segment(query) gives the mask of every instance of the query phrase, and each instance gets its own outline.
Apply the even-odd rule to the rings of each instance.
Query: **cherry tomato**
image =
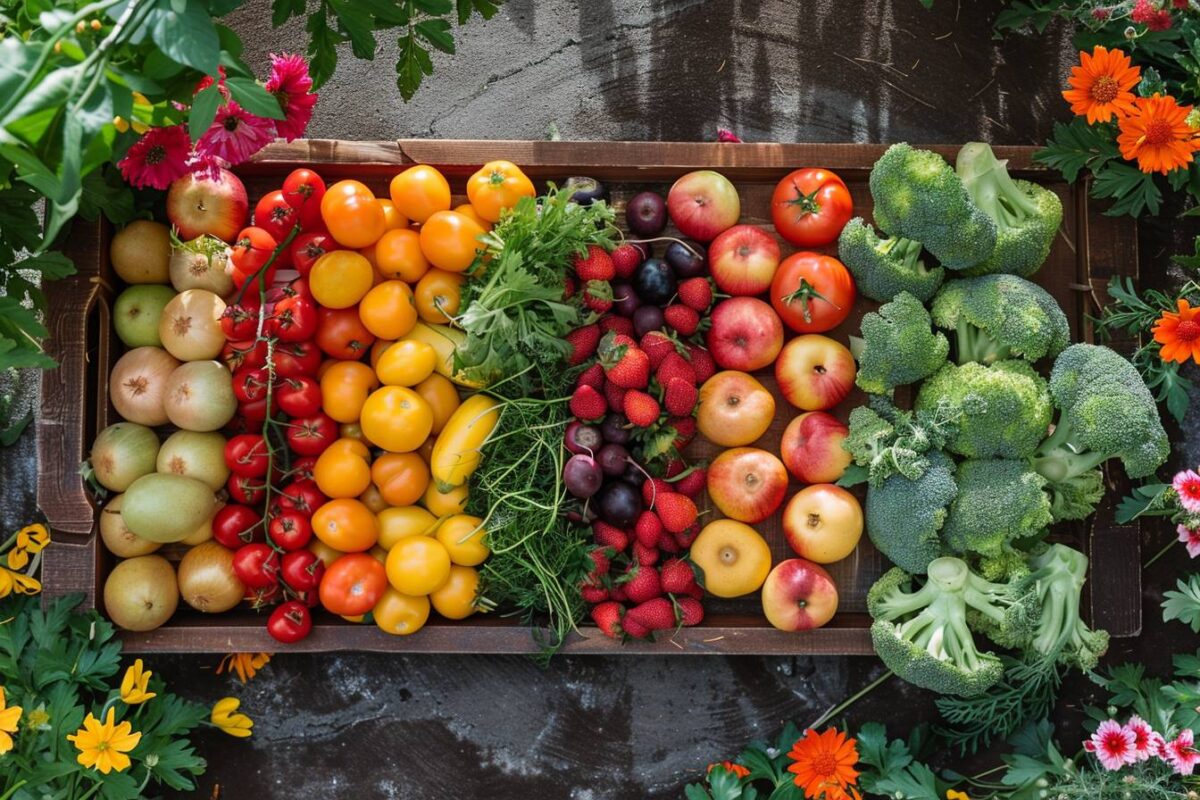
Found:
[[[316,510],[312,519],[313,531],[317,538],[341,552],[362,552],[368,550],[375,545],[378,539],[378,523],[375,516],[365,505],[355,498],[337,498],[329,501]]]
[[[369,260],[360,253],[350,250],[335,250],[322,256],[313,264],[307,278],[314,297],[319,304],[327,308],[340,309],[351,307],[358,303],[373,285],[375,272]]]
[[[280,343],[275,347],[273,355],[276,377],[285,378],[303,376],[315,376],[322,360],[321,352],[313,341]]]
[[[232,378],[234,395],[240,403],[251,403],[265,399],[268,386],[270,382],[268,370],[264,367],[248,369],[244,367],[234,372]]]
[[[280,573],[283,581],[293,590],[299,592],[306,592],[317,589],[324,574],[326,567],[322,560],[313,552],[307,549],[299,549],[284,554],[281,559]]]
[[[312,528],[308,517],[297,510],[287,510],[273,517],[268,525],[268,537],[275,546],[285,551],[296,551],[306,546],[312,537]]]
[[[235,239],[230,258],[231,277],[236,288],[240,289],[262,269],[278,245],[278,241],[267,231],[258,227],[247,227],[240,232]],[[265,286],[269,287],[274,281],[275,270],[286,267],[284,258],[277,258],[264,273]],[[247,292],[258,293],[262,287],[255,280]]]
[[[389,194],[397,210],[411,221],[424,224],[435,212],[449,210],[451,206],[451,191],[446,179],[436,168],[426,165],[417,165],[406,170],[395,176],[390,183]]]
[[[387,587],[387,579],[384,565],[367,553],[349,553],[339,557],[328,567],[320,583],[319,594],[322,605],[332,613],[348,616],[363,614],[373,609]]]
[[[282,411],[290,417],[308,417],[320,411],[321,407],[321,395],[320,386],[314,378],[304,375],[281,379],[275,391],[275,396]]]
[[[413,293],[419,317],[426,322],[444,324],[450,321],[457,313],[461,304],[461,288],[465,280],[463,274],[448,272],[441,269],[430,269],[418,282]]]
[[[419,239],[422,251],[429,262],[438,268],[452,272],[461,273],[474,263],[477,253],[483,246],[478,240],[485,232],[481,226],[469,217],[452,211],[437,211],[421,227]]]
[[[312,480],[312,470],[316,460],[315,456],[306,456],[294,460],[289,471],[290,476],[295,480]]]
[[[227,491],[234,502],[244,505],[255,506],[262,502],[265,494],[265,481],[261,478],[248,478],[236,475],[231,475],[227,483]]]
[[[377,338],[363,325],[357,308],[340,309],[336,310],[321,308],[318,314],[319,320],[316,341],[321,350],[332,358],[346,360],[357,360],[368,350]]]
[[[261,589],[245,588],[244,600],[249,604],[250,608],[256,611],[273,606],[281,600],[283,592],[280,584],[276,583],[269,587]]]
[[[322,406],[326,414],[338,422],[347,423],[357,422],[370,392],[379,385],[375,372],[366,364],[356,361],[337,361],[326,369],[320,380],[322,401]]]
[[[240,403],[238,409],[237,416],[242,422],[252,423],[256,425],[265,421],[268,415],[268,399],[264,397],[251,402]],[[271,399],[272,413],[275,409],[274,398]]]
[[[408,228],[409,220],[396,208],[394,203],[389,199],[380,198],[378,201],[384,212],[386,231]]]
[[[282,341],[290,342],[307,341],[315,336],[318,325],[317,305],[310,299],[298,294],[281,300],[273,307],[272,328],[275,335]]]
[[[454,207],[452,210],[469,217],[479,224],[485,231],[490,231],[493,227],[493,223],[483,218],[473,206],[469,203],[465,203]]]
[[[536,191],[530,179],[512,162],[501,160],[488,162],[469,178],[467,184],[467,194],[471,205],[480,217],[490,222],[498,222],[502,210],[515,206],[521,197],[535,197]]]
[[[320,201],[321,216],[330,234],[343,247],[357,249],[369,246],[378,240],[386,230],[386,221],[384,210],[368,187],[358,181],[342,180],[330,186]]]
[[[267,623],[267,630],[271,637],[282,643],[288,644],[298,642],[306,638],[311,632],[313,623],[310,610],[306,604],[297,600],[292,600],[280,604],[271,614]]]
[[[446,548],[453,564],[473,567],[482,563],[490,553],[490,549],[486,542],[487,533],[483,527],[483,521],[478,517],[462,514],[449,517],[437,528],[436,537]]]
[[[327,502],[327,498],[322,494],[312,479],[298,478],[282,488],[277,498],[277,511],[295,510],[306,516],[311,517],[317,509]],[[272,506],[276,505],[274,500]]]
[[[313,264],[323,255],[336,249],[338,245],[327,232],[307,232],[299,235],[294,239],[290,249],[290,257],[294,268],[303,276],[308,275]]]
[[[436,611],[443,617],[454,620],[464,619],[475,613],[478,609],[476,603],[479,585],[479,576],[477,571],[471,567],[456,564],[451,566],[449,575],[444,584],[429,595],[429,599]]]
[[[428,597],[404,595],[389,586],[373,609],[373,617],[378,627],[386,633],[394,635],[409,635],[418,631],[424,626],[428,619],[430,611],[430,601]]]
[[[435,372],[412,389],[429,404],[432,414],[432,421],[431,434],[435,435],[440,433],[450,417],[460,404],[460,400],[457,389],[449,379]]]
[[[301,168],[292,171],[285,179],[282,185],[282,191],[285,201],[299,212],[299,220],[304,230],[323,227],[320,211],[321,202],[326,192],[326,185],[322,178],[311,169]]]
[[[374,366],[381,382],[385,384],[414,387],[432,375],[440,357],[432,346],[425,342],[414,339],[405,339],[394,342],[383,351]]]
[[[439,526],[439,519],[421,506],[388,507],[376,515],[379,528],[379,536],[378,545],[386,550],[390,550],[401,539],[411,536],[425,536],[433,534]]]
[[[220,508],[213,517],[212,526],[214,540],[231,550],[235,550],[248,543],[264,540],[264,535],[261,515],[251,507],[234,503],[229,503]]]
[[[331,498],[356,498],[366,490],[371,483],[370,452],[365,444],[354,439],[339,438],[321,453],[314,468],[314,479],[322,493]]]
[[[244,368],[253,369],[265,365],[267,356],[267,343],[265,339],[237,341],[227,341],[223,348],[221,357],[223,362],[234,372]]]
[[[299,222],[297,210],[287,202],[283,192],[278,190],[265,194],[258,202],[255,207],[253,219],[254,225],[268,232],[278,241],[282,242]]]
[[[430,480],[430,469],[417,453],[387,453],[376,459],[371,466],[370,473],[371,479],[388,505],[398,507],[409,506],[419,501],[423,496]]]
[[[420,239],[417,231],[403,228],[386,232],[375,245],[376,268],[385,278],[402,280],[411,283],[418,281],[430,270],[430,265],[420,248]]]
[[[243,545],[235,551],[233,558],[233,570],[242,584],[249,588],[267,588],[278,582],[279,565],[277,552],[268,544],[263,541]]]
[[[417,322],[417,310],[412,290],[408,284],[400,280],[386,280],[371,288],[361,300],[358,306],[360,318],[366,328],[375,336],[383,339],[396,340],[408,334]]]
[[[247,340],[254,339],[257,334],[259,322],[260,310],[258,306],[251,306],[245,303],[227,305],[220,318],[220,327],[228,340]]]
[[[226,443],[224,451],[225,463],[232,473],[241,477],[258,478],[265,476],[268,470],[270,457],[266,441],[261,434],[240,434],[229,439]]]
[[[449,577],[451,562],[448,551],[443,544],[436,539],[428,536],[410,536],[399,540],[388,552],[386,563],[386,572],[390,584],[401,593],[412,595],[426,595],[440,588]]]
[[[819,333],[831,330],[843,322],[851,312],[856,298],[856,288],[852,277],[846,268],[838,259],[817,253],[804,251],[790,255],[779,265],[770,288],[770,300],[783,322],[798,333]]]
[[[853,204],[849,190],[843,180],[832,171],[816,168],[795,170],[780,181],[774,190],[771,203],[772,217],[776,230],[785,239],[798,247],[820,247],[834,242],[853,213]]]
[[[297,454],[317,456],[338,437],[337,422],[324,413],[318,413],[310,416],[291,420],[286,435],[289,446]]]

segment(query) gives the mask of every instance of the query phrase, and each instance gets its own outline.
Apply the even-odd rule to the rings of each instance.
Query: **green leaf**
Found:
[[[1152,216],[1158,213],[1162,197],[1160,190],[1154,181],[1153,174],[1145,173],[1133,166],[1123,163],[1108,163],[1104,168],[1094,173],[1092,196],[1105,199],[1110,198],[1114,200],[1113,205],[1103,213],[1109,216],[1129,215],[1135,217],[1139,216],[1147,209]]]
[[[468,22],[473,13],[477,13],[485,20],[490,19],[496,14],[499,8],[499,3],[488,0],[456,0],[458,24],[463,25]],[[927,0],[930,4],[933,0]]]
[[[454,4],[453,0],[413,0],[413,4],[418,8],[428,14],[442,16],[449,14],[454,10]]]
[[[1191,627],[1193,633],[1200,633],[1200,574],[1191,574],[1186,582],[1182,580],[1177,581],[1177,591],[1164,591],[1164,601],[1162,605],[1164,621],[1178,620]]]
[[[310,41],[308,49],[310,73],[316,89],[332,76],[337,63],[337,46],[343,39],[328,24],[325,15],[321,13],[314,13],[308,17],[306,28],[310,35]]]
[[[194,749],[187,740],[182,739],[170,741],[160,735],[157,740],[165,742],[141,754],[144,761],[145,755],[152,753],[157,756],[157,763],[149,770],[157,780],[178,791],[191,791],[196,787],[189,775],[198,775],[204,773],[205,761],[197,755]]]
[[[433,66],[429,53],[417,42],[415,35],[407,34],[399,38],[400,53],[396,66],[398,75],[397,84],[403,100],[406,102],[412,99],[425,76],[432,74]]]
[[[218,85],[214,83],[195,95],[188,120],[189,134],[192,141],[196,142],[210,126],[215,118],[221,99]]]
[[[1147,66],[1142,68],[1142,76],[1140,81],[1136,88],[1137,94],[1142,97],[1150,97],[1156,94],[1167,94],[1167,89],[1160,73],[1152,66]]]
[[[137,214],[132,190],[120,177],[119,171],[110,165],[105,168],[91,172],[84,179],[79,214],[87,220],[96,220],[102,212],[111,223],[121,225],[135,218]]]
[[[452,55],[455,51],[454,39],[450,32],[452,26],[446,19],[429,19],[415,25],[415,29],[418,35],[439,50]]]
[[[157,0],[157,4],[149,13],[146,24],[151,38],[164,54],[179,64],[192,67],[208,75],[215,75],[219,64],[220,50],[219,38],[212,19],[199,0]]]
[[[71,96],[71,91],[76,82],[83,83],[87,80],[82,64],[53,70],[40,78],[5,116],[0,122],[0,127],[9,128],[17,121],[44,109],[59,109],[67,103]]]
[[[279,27],[284,24],[287,20],[294,16],[302,16],[306,10],[306,5],[305,0],[272,0],[272,27]]]
[[[326,0],[338,20],[338,27],[350,40],[352,52],[358,59],[373,60],[377,45],[373,32],[373,20],[367,11],[349,0]]]
[[[1115,519],[1117,523],[1123,525],[1148,513],[1156,511],[1164,511],[1165,505],[1166,492],[1172,487],[1168,484],[1153,483],[1140,486],[1135,488],[1132,493],[1121,500],[1116,510]]]
[[[271,94],[267,92],[263,86],[253,79],[236,77],[230,77],[225,81],[235,102],[236,101],[252,114],[262,117],[279,120],[284,119],[284,114],[278,100]]]
[[[210,16],[215,17],[221,17],[226,15],[239,8],[245,4],[245,0],[205,0],[205,5]]]
[[[38,255],[31,256],[20,261],[13,265],[11,269],[32,270],[39,272],[44,280],[57,280],[76,273],[76,271],[72,261],[62,252],[46,252]]]
[[[1068,182],[1074,182],[1084,167],[1094,172],[1108,162],[1121,156],[1117,145],[1115,128],[1109,124],[1088,125],[1083,117],[1075,117],[1069,124],[1055,123],[1052,138],[1048,140],[1046,148],[1035,153],[1034,160],[1061,171]]]

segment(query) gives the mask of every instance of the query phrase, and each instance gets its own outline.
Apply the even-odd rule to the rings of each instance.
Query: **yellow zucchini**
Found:
[[[403,339],[420,341],[430,345],[437,352],[438,360],[435,366],[435,371],[462,386],[470,388],[482,388],[482,384],[465,379],[454,367],[454,350],[465,341],[466,334],[459,329],[446,325],[417,322],[411,331]]]
[[[445,493],[464,484],[478,467],[482,456],[481,449],[499,421],[501,401],[488,395],[480,393],[466,399],[453,413],[436,440],[430,459],[430,466],[432,477],[440,492]]]

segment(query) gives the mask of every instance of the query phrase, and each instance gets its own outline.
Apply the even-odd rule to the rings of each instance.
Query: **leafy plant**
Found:
[[[688,800],[801,800],[805,794],[794,782],[792,774],[788,771],[791,761],[788,754],[795,742],[803,736],[796,724],[789,721],[772,742],[760,741],[750,743],[732,763],[710,765],[704,783],[695,783],[685,786],[685,795]]]
[[[1189,626],[1194,633],[1200,633],[1200,573],[1193,573],[1184,580],[1178,580],[1176,590],[1169,590],[1164,592],[1164,601],[1162,605],[1164,621],[1178,620]]]

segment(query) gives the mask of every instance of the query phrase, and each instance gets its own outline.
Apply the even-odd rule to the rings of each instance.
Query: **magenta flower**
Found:
[[[281,55],[271,54],[272,70],[264,88],[278,99],[285,118],[275,123],[278,135],[287,141],[291,141],[303,135],[311,119],[318,95],[311,92],[312,82],[305,59],[299,55],[285,54]]]
[[[1133,22],[1146,25],[1149,30],[1156,31],[1168,30],[1173,25],[1169,10],[1157,8],[1150,0],[1137,0],[1130,14],[1130,18]]]
[[[1149,724],[1136,715],[1133,715],[1123,728],[1134,735],[1134,749],[1135,761],[1139,762],[1148,760],[1158,754],[1158,746],[1155,733]]]
[[[1178,540],[1185,544],[1189,557],[1193,559],[1200,555],[1200,529],[1191,529],[1180,523],[1177,527]]]
[[[219,107],[213,123],[197,142],[196,149],[201,157],[215,157],[233,166],[246,161],[274,138],[275,128],[273,121],[250,114],[233,100]]]
[[[1160,754],[1160,758],[1164,761],[1171,764],[1177,774],[1184,776],[1188,776],[1192,774],[1195,767],[1200,761],[1200,752],[1194,748],[1194,735],[1191,729],[1186,728],[1181,730],[1176,739],[1170,742],[1166,742]]]
[[[188,160],[191,149],[191,141],[185,125],[150,128],[138,141],[133,144],[118,164],[122,176],[127,183],[139,188],[151,187],[157,189],[166,189],[175,180],[188,172]]]
[[[1184,470],[1175,475],[1172,484],[1173,488],[1177,494],[1180,502],[1184,509],[1192,513],[1200,513],[1200,474],[1193,470]]]
[[[1094,753],[1101,764],[1106,770],[1115,771],[1138,760],[1135,750],[1135,734],[1112,719],[1102,722],[1090,739],[1084,742],[1084,750]]]
[[[744,141],[729,129],[717,127],[717,141],[725,143],[741,143]]]

